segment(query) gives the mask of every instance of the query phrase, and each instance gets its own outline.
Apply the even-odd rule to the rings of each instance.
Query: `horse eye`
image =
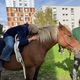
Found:
[[[72,35],[67,35],[70,37],[72,37]]]
[[[73,36],[71,34],[63,33],[70,38]]]

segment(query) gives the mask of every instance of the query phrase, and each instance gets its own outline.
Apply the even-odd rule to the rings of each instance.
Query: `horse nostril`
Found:
[[[80,51],[76,48],[73,49],[74,53],[74,54],[78,54]]]

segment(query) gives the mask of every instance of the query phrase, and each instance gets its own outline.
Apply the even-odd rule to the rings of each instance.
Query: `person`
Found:
[[[34,34],[38,33],[38,28],[31,24],[25,23],[27,24],[19,25],[17,26],[9,29],[4,33],[3,37],[4,43],[5,41],[5,46],[0,57],[0,60],[5,61],[9,61],[10,60],[10,56],[12,52],[14,47],[14,42],[15,36],[17,33],[20,41],[19,47],[20,46],[21,46],[29,44],[29,42],[32,42],[30,41],[38,39],[37,36],[33,36],[29,38],[27,36],[30,34]]]

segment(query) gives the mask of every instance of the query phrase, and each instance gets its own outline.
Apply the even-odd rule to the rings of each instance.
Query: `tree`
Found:
[[[3,26],[4,25],[0,24],[0,35],[3,34],[2,30]]]
[[[40,10],[33,16],[35,17],[34,22],[35,24],[41,27],[42,26],[51,25],[55,25],[56,24],[56,20],[55,20],[53,15],[52,10],[51,8],[47,8],[43,11],[44,10]]]

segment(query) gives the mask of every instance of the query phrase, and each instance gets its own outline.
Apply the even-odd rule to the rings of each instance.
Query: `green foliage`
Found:
[[[42,10],[41,10],[36,13],[34,23],[40,26],[44,25],[45,23],[44,14]]]
[[[72,70],[73,64],[73,53],[70,57],[69,54],[69,53],[65,48],[65,53],[66,54],[62,55],[58,52],[58,46],[57,45],[53,47],[48,53],[45,59],[45,62],[43,64],[39,73],[39,75],[38,79],[41,80],[71,80],[70,74]]]
[[[3,26],[4,25],[0,24],[0,35],[3,34],[2,30]]]
[[[52,10],[51,8],[47,8],[43,11],[44,10],[39,10],[35,15],[34,23],[39,26],[41,27],[42,26],[51,25],[55,25],[56,24],[56,20],[55,20],[53,15]]]

